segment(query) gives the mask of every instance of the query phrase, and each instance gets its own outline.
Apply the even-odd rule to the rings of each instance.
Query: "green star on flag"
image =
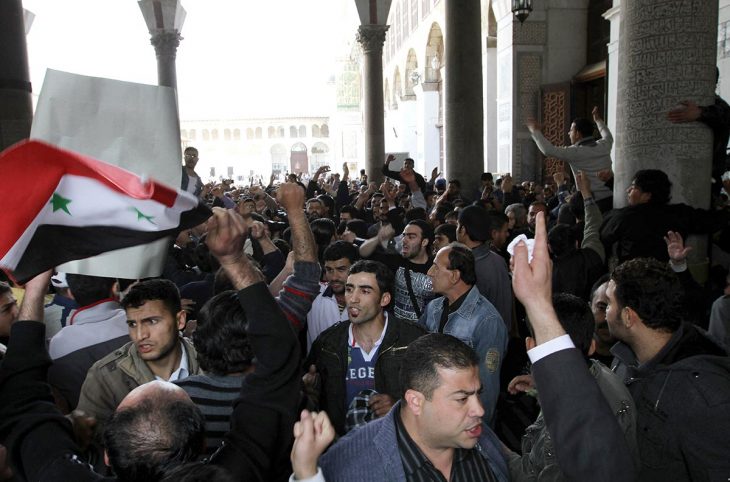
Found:
[[[71,214],[68,208],[68,204],[72,201],[71,200],[63,197],[57,193],[54,193],[50,202],[52,205],[53,213],[59,210],[62,210],[68,214],[71,215]]]
[[[155,217],[154,216],[148,215],[146,215],[139,210],[139,209],[135,207],[131,207],[137,215],[137,220],[139,221],[143,219],[149,222],[154,225],[156,225],[156,223],[151,220]]]

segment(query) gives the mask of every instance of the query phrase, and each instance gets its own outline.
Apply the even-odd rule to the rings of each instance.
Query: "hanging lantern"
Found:
[[[516,18],[522,23],[529,15],[532,10],[532,0],[512,0],[512,11]]]

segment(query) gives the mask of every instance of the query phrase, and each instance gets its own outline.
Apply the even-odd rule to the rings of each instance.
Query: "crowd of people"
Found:
[[[709,211],[671,203],[672,182],[662,170],[648,169],[634,173],[625,208],[613,209],[611,134],[595,108],[592,120],[577,118],[570,127],[570,147],[555,147],[546,140],[534,119],[527,123],[539,150],[570,165],[545,184],[484,172],[477,192],[464,192],[459,179],[445,179],[435,168],[428,178],[415,171],[412,158],[395,170],[393,155],[384,160],[382,184],[369,181],[364,171],[353,177],[345,163],[336,175],[325,165],[308,177],[290,173],[284,181],[237,186],[231,181],[205,184],[195,170],[199,154],[194,147],[185,148],[181,189],[210,203],[214,214],[205,224],[180,232],[168,252],[162,277],[130,280],[48,271],[19,287],[0,282],[0,480],[259,481],[631,481],[709,481],[730,479],[730,363],[727,348],[730,343],[730,211],[726,206],[730,182],[713,191],[715,204]],[[689,234],[709,234],[714,253],[706,277],[696,279],[688,267]]]

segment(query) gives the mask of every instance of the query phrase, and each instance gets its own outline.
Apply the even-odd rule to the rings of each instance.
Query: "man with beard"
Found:
[[[727,442],[730,420],[727,415],[730,408],[730,360],[725,349],[716,344],[704,331],[682,320],[681,285],[676,275],[667,264],[648,258],[635,258],[621,264],[612,272],[606,293],[608,301],[606,314],[609,330],[620,341],[611,350],[615,357],[614,370],[625,382],[636,404],[637,412],[637,436],[641,463],[638,480],[655,481],[726,480],[730,475],[730,446]]]
[[[405,226],[402,233],[402,243],[400,255],[394,255],[375,252],[379,244],[387,243],[396,234],[392,226],[388,225],[382,227],[377,236],[366,241],[360,248],[360,256],[367,258],[372,258],[385,264],[395,273],[394,303],[393,312],[397,317],[413,321],[417,321],[423,313],[426,305],[434,296],[431,279],[426,275],[433,262],[430,255],[431,251],[430,247],[434,238],[433,230],[430,224],[425,221],[417,219],[412,221]]]
[[[387,414],[392,405],[404,395],[399,375],[402,358],[406,347],[414,340],[425,334],[426,330],[419,325],[390,316],[385,310],[392,300],[393,273],[386,265],[375,261],[361,260],[351,266],[345,287],[345,299],[347,308],[348,320],[339,323],[324,331],[314,342],[304,366],[309,367],[309,373],[303,376],[311,408],[324,411],[328,414],[337,433],[342,435],[350,428]]]
[[[195,147],[189,146],[184,151],[184,165],[182,168],[181,189],[186,191],[196,196],[200,196],[203,189],[203,183],[201,177],[196,173],[195,168],[199,160],[198,151]]]
[[[350,268],[359,258],[357,248],[351,243],[344,241],[338,241],[325,248],[324,253],[325,283],[321,283],[320,294],[313,300],[312,307],[307,316],[307,350],[311,349],[312,344],[322,332],[337,322],[348,320],[348,314],[346,309],[345,286]]]
[[[591,289],[590,304],[594,318],[595,324],[594,339],[596,343],[595,351],[590,357],[599,361],[610,368],[613,360],[613,355],[610,350],[617,340],[611,335],[606,318],[606,310],[608,303],[608,299],[606,295],[606,291],[608,287],[609,275],[607,274],[598,279]]]

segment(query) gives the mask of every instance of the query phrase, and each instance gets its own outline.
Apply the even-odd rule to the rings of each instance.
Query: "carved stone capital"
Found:
[[[382,52],[383,45],[385,40],[386,33],[389,28],[389,25],[360,25],[357,34],[356,38],[362,49],[363,53],[367,54],[373,52]]]
[[[170,57],[175,58],[177,49],[182,38],[179,32],[160,32],[151,36],[151,44],[154,46],[157,57]]]

